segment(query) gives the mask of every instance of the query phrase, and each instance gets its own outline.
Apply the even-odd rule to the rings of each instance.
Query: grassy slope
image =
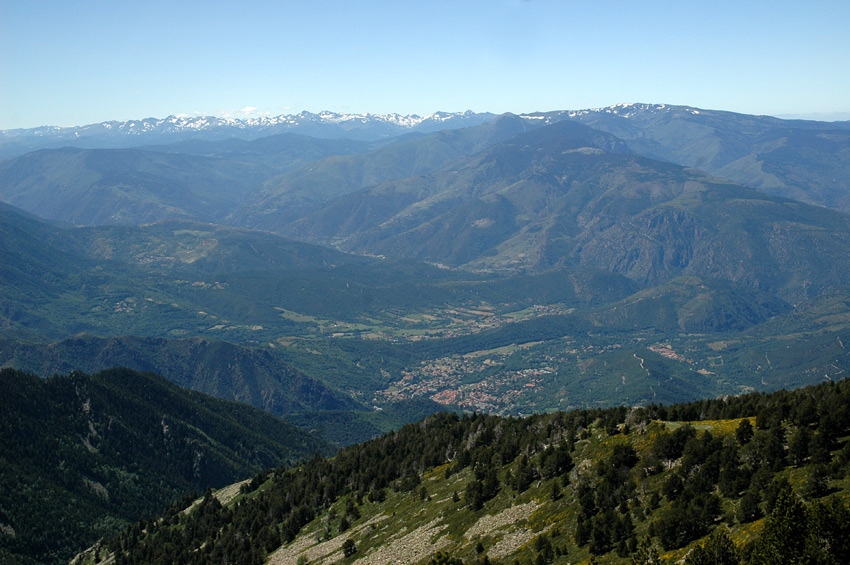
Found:
[[[464,499],[464,490],[474,475],[469,469],[447,478],[446,469],[451,465],[443,465],[429,470],[423,475],[421,486],[413,492],[390,492],[387,501],[377,504],[366,502],[360,506],[361,518],[353,522],[349,531],[339,532],[337,522],[345,513],[347,498],[337,503],[306,527],[296,540],[269,557],[269,563],[293,563],[303,554],[312,563],[333,563],[343,558],[341,548],[346,538],[354,540],[359,557],[372,555],[381,562],[424,562],[437,551],[445,551],[465,560],[473,561],[481,557],[475,547],[481,542],[489,559],[501,562],[527,562],[536,558],[535,540],[544,533],[553,546],[567,550],[566,558],[556,562],[586,563],[592,555],[586,547],[577,547],[573,538],[578,503],[572,488],[563,488],[563,498],[552,501],[552,485],[561,479],[537,480],[523,494],[505,487],[479,511],[470,510]],[[635,446],[640,456],[647,456],[653,440],[664,430],[682,423],[656,422],[634,436],[610,436],[597,427],[590,428],[587,438],[578,442],[574,456],[577,468],[570,477],[572,481],[598,461],[610,455],[614,445],[626,443]],[[733,516],[739,501],[726,500],[724,509],[730,522],[729,533],[735,543],[742,546],[763,529],[764,518],[745,524],[735,523]],[[742,419],[694,423],[696,428],[724,438],[731,437]],[[692,548],[705,542],[701,539],[683,548],[661,552],[662,558],[675,562],[687,555]],[[787,468],[781,474],[801,489],[807,473],[802,469]],[[830,482],[845,501],[850,501],[850,480],[845,479]],[[642,487],[649,491],[659,489],[667,477],[665,472],[644,481]],[[634,521],[639,540],[647,535],[653,513],[647,512],[647,519]],[[614,551],[596,559],[601,563],[629,563],[629,558],[619,558]],[[664,500],[655,513],[663,512],[668,503]],[[514,462],[503,470],[510,473],[517,466]],[[458,493],[460,501],[453,501],[453,493]],[[425,487],[426,497],[421,498],[421,487]]]

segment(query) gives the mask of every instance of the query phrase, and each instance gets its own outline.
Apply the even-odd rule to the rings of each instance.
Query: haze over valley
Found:
[[[552,563],[739,564],[850,563],[850,187],[849,4],[833,0],[805,4],[575,3],[517,0],[415,3],[153,2],[0,3],[0,105],[0,564],[280,563],[543,564]]]
[[[850,122],[791,121],[661,104],[622,104],[608,108],[515,115],[461,113],[419,117],[307,114],[255,121],[174,119],[2,132],[0,186],[3,266],[0,282],[0,364],[37,375],[94,374],[116,367],[154,373],[201,393],[248,404],[294,423],[324,445],[349,446],[441,410],[519,416],[561,410],[676,403],[840,380],[850,365],[845,343],[850,343],[850,215]],[[104,471],[88,471],[86,480],[106,486]]]

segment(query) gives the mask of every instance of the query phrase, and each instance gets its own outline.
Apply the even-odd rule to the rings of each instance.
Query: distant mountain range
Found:
[[[770,194],[846,211],[850,208],[850,122],[821,122],[772,118],[665,105],[629,104],[594,110],[551,112],[498,118],[490,114],[436,114],[428,118],[305,113],[252,121],[188,118],[100,124],[78,128],[44,128],[0,133],[0,155],[13,156],[41,148],[75,147],[92,149],[129,148],[125,153],[70,151],[36,153],[0,164],[0,199],[43,216],[79,224],[106,223],[138,223],[177,216],[219,222],[232,212],[229,222],[245,226],[247,215],[286,213],[289,218],[302,212],[297,207],[391,180],[429,173],[516,134],[565,120],[578,121],[617,137],[632,153],[699,169]],[[265,219],[251,223],[273,226],[278,220]],[[21,151],[3,151],[16,144]]]
[[[0,156],[11,156],[42,148],[67,146],[92,148],[127,147],[143,144],[166,143],[190,139],[219,140],[234,138],[250,140],[282,133],[295,133],[322,138],[343,138],[365,140],[374,140],[413,132],[424,133],[470,126],[488,121],[496,116],[489,113],[476,113],[469,111],[456,113],[438,112],[426,116],[390,114],[345,114],[331,112],[311,113],[306,111],[295,115],[239,119],[210,116],[170,116],[161,119],[150,118],[120,122],[112,121],[73,127],[48,126],[0,131]]]
[[[682,106],[635,104],[623,104],[609,108],[572,112],[554,112],[535,116],[547,123],[570,118],[615,135],[626,143],[638,154],[695,168],[777,196],[789,197],[809,203],[850,212],[850,121],[826,122],[799,120],[784,120],[768,116],[755,116]]]
[[[605,108],[524,114],[520,117],[530,124],[544,125],[564,120],[579,121],[617,136],[639,154],[692,167],[777,195],[844,210],[850,209],[850,200],[847,196],[849,121],[829,122],[790,120],[663,104],[620,104]],[[204,142],[230,140],[228,144],[286,133],[326,139],[343,138],[373,142],[411,134],[418,135],[479,125],[497,118],[494,114],[467,112],[460,113],[438,112],[424,117],[368,114],[308,113],[248,119],[173,116],[121,122],[114,121],[75,127],[46,127],[0,131],[0,158],[9,158],[42,148],[114,148],[169,144],[191,140],[196,150]],[[222,151],[206,147],[221,157]],[[197,154],[194,149],[184,148],[186,153]]]

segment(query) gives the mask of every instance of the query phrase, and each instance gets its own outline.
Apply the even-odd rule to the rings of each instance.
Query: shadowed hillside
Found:
[[[0,431],[3,454],[0,463],[0,520],[4,533],[0,538],[1,549],[26,563],[60,563],[93,542],[163,508],[180,497],[239,481],[265,468],[294,463],[318,452],[328,453],[328,446],[317,438],[259,410],[185,390],[153,374],[116,369],[89,376],[79,372],[44,379],[4,368],[0,373],[0,392],[3,398]]]

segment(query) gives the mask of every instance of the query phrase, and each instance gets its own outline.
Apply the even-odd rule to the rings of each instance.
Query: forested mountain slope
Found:
[[[678,405],[568,412],[507,419],[483,415],[438,415],[378,439],[340,451],[333,459],[314,458],[303,466],[260,475],[243,489],[245,497],[236,504],[223,505],[210,495],[188,515],[172,513],[111,539],[100,554],[118,563],[227,561],[232,563],[361,562],[445,563],[448,557],[469,562],[573,563],[577,562],[634,563],[771,563],[805,562],[846,563],[850,555],[850,381],[844,380],[790,392],[755,394]]]
[[[274,229],[355,252],[405,257],[459,267],[504,270],[540,270],[563,266],[599,269],[621,274],[642,284],[655,285],[682,275],[694,275],[738,282],[796,300],[817,295],[825,288],[846,277],[847,262],[843,251],[850,241],[850,217],[841,213],[775,197],[691,169],[634,155],[615,137],[569,120],[520,134],[432,173],[389,182],[337,197],[300,220]]]
[[[330,448],[322,440],[255,408],[188,391],[153,374],[114,369],[90,376],[79,372],[43,379],[8,368],[0,371],[0,395],[4,399],[0,416],[0,528],[0,561],[20,559],[24,563],[61,563],[89,544],[165,507],[180,497],[247,478],[262,469],[297,462],[317,452],[328,453]]]
[[[198,156],[169,154],[135,149],[78,149],[64,148],[34,152],[0,164],[0,199],[44,218],[82,225],[126,223],[140,224],[167,218],[190,218],[204,220],[218,219],[244,199],[244,194],[270,174],[262,165]]]
[[[228,221],[235,225],[286,233],[301,233],[283,230],[282,226],[299,219],[314,208],[335,197],[386,182],[431,173],[458,159],[474,154],[523,132],[542,127],[540,123],[530,122],[512,114],[506,114],[486,123],[466,128],[436,132],[426,136],[399,140],[376,150],[355,155],[339,155],[303,166],[265,182],[262,189],[249,198],[229,216]]]
[[[137,371],[154,372],[181,386],[213,396],[249,404],[277,416],[309,410],[344,410],[366,408],[348,396],[306,376],[272,351],[199,338],[173,339],[126,336],[105,338],[88,335],[78,335],[53,343],[28,343],[8,338],[0,338],[0,364],[44,376],[79,371],[92,373],[113,367],[126,367]]]

